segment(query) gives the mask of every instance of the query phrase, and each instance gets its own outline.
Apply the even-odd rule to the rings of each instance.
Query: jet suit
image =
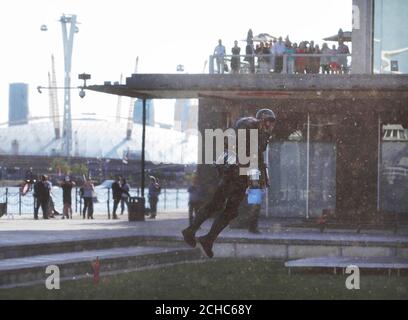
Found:
[[[229,222],[238,216],[238,209],[242,200],[245,198],[248,185],[248,179],[247,175],[240,175],[240,168],[245,166],[238,163],[233,164],[225,163],[222,165],[218,165],[220,180],[210,200],[199,209],[195,218],[188,231],[194,234],[200,228],[201,224],[217,211],[223,209],[214,221],[209,233],[204,237],[207,241],[214,242],[223,229],[228,226]],[[236,134],[238,138],[238,130],[242,129],[246,130],[246,152],[248,155],[250,148],[250,129],[258,129],[258,168],[261,172],[261,180],[264,186],[268,186],[267,177],[267,172],[263,154],[269,142],[269,136],[261,132],[260,127],[260,120],[252,117],[246,117],[238,120],[234,127]],[[228,157],[228,152],[223,153]]]

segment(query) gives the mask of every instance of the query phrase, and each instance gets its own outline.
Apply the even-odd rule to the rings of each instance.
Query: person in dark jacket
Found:
[[[33,189],[34,207],[34,219],[37,220],[38,220],[38,212],[40,207],[40,203],[38,197],[39,185],[41,182],[41,178],[39,179],[37,178],[35,183],[34,184]]]
[[[198,243],[209,258],[213,257],[212,247],[219,234],[228,226],[229,222],[237,216],[240,203],[244,199],[248,185],[248,181],[247,176],[240,173],[240,169],[245,167],[236,162],[229,162],[230,156],[228,150],[224,154],[227,159],[221,167],[221,178],[217,185],[211,198],[208,202],[200,208],[192,224],[187,228],[181,231],[186,243],[194,248]],[[234,128],[236,131],[243,129],[248,136],[252,128],[257,130],[258,148],[257,153],[258,165],[258,169],[261,173],[261,185],[267,187],[269,186],[266,166],[263,160],[263,155],[266,149],[275,124],[276,118],[274,112],[269,109],[261,109],[256,113],[256,118],[250,117],[241,118],[236,123]],[[221,207],[224,209],[215,219],[210,230],[207,235],[195,238],[195,234],[202,224]],[[251,150],[250,145],[251,140],[247,136],[246,143],[247,143],[246,150]]]
[[[129,199],[130,195],[129,190],[130,192],[130,186],[127,182],[125,178],[122,178],[121,185],[122,190],[121,199],[121,215],[123,215],[125,207],[125,203],[126,205],[127,209],[129,205]]]
[[[249,72],[251,73],[255,73],[255,60],[254,55],[255,57],[255,52],[252,39],[248,41],[247,42],[246,51],[246,55],[244,59],[244,60],[248,62],[249,66]]]
[[[71,181],[70,177],[66,176],[64,181],[60,185],[63,191],[63,215],[62,219],[67,218],[67,219],[71,218],[72,220],[72,206],[71,208],[72,200],[72,189],[75,185],[75,182]]]
[[[188,187],[189,199],[188,205],[189,207],[189,224],[192,225],[194,216],[196,215],[200,207],[203,203],[203,191],[201,186],[199,185],[197,176],[194,176],[192,180],[192,184]]]
[[[150,214],[149,218],[154,220],[157,214],[157,208],[158,198],[161,191],[161,187],[158,181],[155,177],[151,176],[150,177],[150,181],[148,197],[150,206]]]
[[[117,214],[116,216],[116,211],[121,200],[123,189],[122,191],[121,182],[121,177],[117,177],[114,182],[113,182],[111,187],[112,191],[112,195],[114,203],[113,206],[113,219],[118,219]],[[110,220],[110,215],[108,212],[108,217]]]
[[[43,219],[48,219],[48,209],[50,198],[50,183],[48,182],[48,178],[46,175],[42,175],[41,178],[37,186],[36,194],[39,205],[41,208],[43,212]],[[37,215],[35,215],[38,219],[38,208],[37,211]]]

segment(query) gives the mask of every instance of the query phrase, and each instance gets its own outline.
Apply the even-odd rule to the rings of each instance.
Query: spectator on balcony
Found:
[[[261,41],[259,47],[257,47],[256,52],[258,59],[259,72],[262,73],[267,73],[268,71],[269,63],[264,55],[267,54],[269,50],[266,49],[264,43],[262,42]]]
[[[252,29],[249,29],[247,35],[247,43],[251,41],[253,41],[253,34]]]
[[[314,42],[313,40],[309,42],[306,42],[306,52],[304,52],[308,55],[305,58],[305,72],[308,73],[312,73],[313,58],[310,55],[314,54],[315,50]]]
[[[311,62],[311,72],[314,74],[318,74],[320,70],[320,61],[321,57],[319,56],[314,56],[310,58]],[[317,43],[314,47],[313,54],[316,55],[320,55],[321,53],[320,47]]]
[[[226,52],[225,46],[222,45],[222,41],[220,38],[218,41],[218,45],[215,47],[214,52],[213,54],[216,60],[217,68],[217,73],[222,74],[224,73],[224,60]]]
[[[331,51],[330,50],[327,43],[323,43],[321,53],[322,53],[322,57],[320,59],[320,63],[323,75],[324,74],[329,74],[330,72],[330,61],[331,57],[329,55]]]
[[[240,53],[241,49],[242,48],[238,47],[238,42],[236,39],[234,42],[234,46],[231,51],[233,56],[231,59],[231,71],[234,75],[235,74],[239,73],[240,69],[240,62],[241,64],[240,57]]]
[[[306,58],[303,56],[299,56],[295,58],[295,67],[296,73],[300,74],[304,74],[305,73],[306,65]],[[297,54],[302,54],[302,55],[306,53],[306,44],[304,41],[300,43],[299,46],[296,51]]]
[[[296,53],[296,51],[295,44],[297,48],[296,42],[293,47],[288,37],[285,42],[285,54],[290,56],[287,56],[287,68],[286,72],[289,74],[293,74],[295,71],[295,57],[291,56],[292,54]]]
[[[273,40],[271,40],[269,44],[269,50],[271,55],[270,58],[270,64],[269,69],[272,71],[274,71],[275,65],[275,61],[274,48],[274,44],[275,44],[277,40],[275,39]]]
[[[263,66],[264,68],[265,73],[269,73],[271,68],[271,58],[272,52],[271,47],[269,43],[265,42],[263,52],[265,65]]]
[[[342,74],[343,73],[348,73],[348,67],[347,60],[347,56],[342,56],[338,57],[338,62],[340,66]],[[342,55],[346,54],[350,54],[350,52],[348,46],[345,44],[344,43],[343,39],[339,39],[339,45],[337,51],[338,54],[342,54]]]
[[[335,45],[333,45],[331,50],[330,51],[330,52],[332,56],[330,60],[330,70],[332,74],[337,74],[340,72],[341,68],[340,63],[339,65],[337,54],[338,52]]]
[[[251,40],[247,42],[246,51],[246,55],[244,61],[247,61],[249,65],[249,72],[251,73],[255,73],[255,62],[254,58],[255,52],[253,45],[253,40]]]
[[[276,43],[273,48],[273,52],[275,56],[275,65],[274,72],[277,73],[281,73],[283,68],[283,56],[285,52],[285,45],[283,42],[282,37],[279,37],[278,41]]]

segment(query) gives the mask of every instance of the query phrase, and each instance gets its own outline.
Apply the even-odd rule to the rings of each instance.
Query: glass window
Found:
[[[374,62],[373,60],[374,73],[393,73],[395,74],[408,73],[408,1],[404,0],[374,0]]]

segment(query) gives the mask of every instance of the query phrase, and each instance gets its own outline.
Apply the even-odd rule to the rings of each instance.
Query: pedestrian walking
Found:
[[[155,219],[157,214],[157,206],[159,195],[161,192],[161,187],[159,181],[154,176],[150,176],[150,181],[148,197],[149,201],[150,209],[150,214],[149,218],[151,219]]]

